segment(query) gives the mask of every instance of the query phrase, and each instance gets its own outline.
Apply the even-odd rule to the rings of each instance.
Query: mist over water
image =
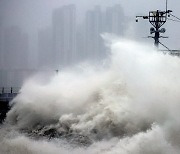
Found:
[[[180,154],[180,111],[179,94],[180,82],[179,78],[180,74],[180,59],[157,51],[147,45],[142,44],[132,41],[104,35],[105,41],[111,53],[111,54],[104,64],[100,66],[84,63],[75,67],[64,70],[45,80],[41,77],[36,78],[32,78],[25,82],[20,93],[12,102],[12,108],[8,113],[4,124],[0,130],[0,153],[7,154],[22,154],[26,153],[31,154],[54,154],[75,153],[100,154],[98,153],[113,154],[119,153],[126,154],[170,154]]]

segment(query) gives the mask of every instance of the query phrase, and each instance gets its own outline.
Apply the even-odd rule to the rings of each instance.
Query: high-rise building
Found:
[[[19,27],[15,26],[11,27],[5,28],[3,33],[2,40],[3,40],[2,45],[2,49],[1,47],[2,52],[2,56],[3,62],[1,71],[1,75],[2,81],[1,86],[19,86],[22,84],[24,77],[24,70],[28,68],[28,47],[29,49],[28,40],[28,35],[22,32],[22,31]]]
[[[7,28],[5,29],[3,39],[3,61],[4,59],[3,65],[4,69],[26,69],[28,64],[28,35],[22,32],[22,31],[19,27],[13,26],[14,27]]]
[[[57,9],[53,12],[53,48],[55,55],[54,59],[56,63],[56,67],[69,65],[73,63],[74,59],[76,59],[76,46],[75,48],[76,42],[75,43],[76,37],[76,9],[75,5],[67,5]]]
[[[104,24],[103,23],[104,27],[104,31],[115,34],[121,36],[122,36],[125,28],[125,19],[123,9],[120,4],[118,4],[111,7],[108,7],[106,10]]]
[[[77,62],[82,61],[83,61],[86,56],[85,53],[86,49],[85,48],[85,37],[86,39],[85,34],[85,32],[84,23],[82,24],[77,25],[76,36],[76,48],[77,58]]]
[[[54,55],[52,48],[52,30],[49,26],[49,28],[39,30],[38,35],[38,64],[40,68],[54,68],[55,64],[55,62],[53,60],[53,53]]]
[[[7,77],[3,69],[3,30],[1,24],[0,26],[0,87],[3,87],[6,83],[5,84],[6,80],[5,80]]]
[[[101,10],[99,6],[97,6],[92,10],[87,11],[85,19],[85,34],[86,38],[85,49],[87,57],[87,58],[94,59],[100,58],[99,57],[101,53],[102,41],[102,39],[100,35],[102,31],[102,14]]]
[[[3,67],[3,31],[1,25],[0,26],[0,69],[4,68]]]

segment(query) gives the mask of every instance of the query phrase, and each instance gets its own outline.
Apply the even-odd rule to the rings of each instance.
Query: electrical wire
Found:
[[[180,50],[173,50],[169,49],[169,48],[159,41],[158,40],[159,44],[160,44],[164,47],[172,54],[174,52],[175,54],[175,52],[179,54],[180,54]]]
[[[172,16],[180,21],[180,18],[179,18],[174,15],[170,13],[171,17]]]
[[[168,18],[166,19],[169,20],[176,22],[180,22],[180,20],[176,20]]]
[[[159,41],[158,42],[169,51],[171,51],[169,48]]]

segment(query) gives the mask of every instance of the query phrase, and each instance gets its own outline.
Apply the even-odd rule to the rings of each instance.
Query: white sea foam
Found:
[[[180,74],[180,58],[166,55],[156,51],[147,45],[143,45],[136,42],[112,37],[105,35],[106,42],[111,50],[111,56],[108,65],[104,66],[81,65],[68,70],[64,70],[52,77],[46,84],[41,82],[41,79],[31,79],[26,82],[22,88],[20,93],[13,101],[13,106],[7,115],[6,122],[1,130],[0,143],[0,153],[4,154],[9,153],[17,154],[26,153],[38,154],[43,153],[47,154],[70,153],[85,153],[90,154],[95,153],[118,153],[127,154],[131,153],[136,154],[167,154],[171,153],[176,154],[180,153],[180,118],[179,120],[180,112],[180,82],[179,78]],[[56,138],[49,140],[45,137],[51,135],[52,131]],[[74,146],[74,139],[78,144]],[[35,136],[41,136],[38,140]]]

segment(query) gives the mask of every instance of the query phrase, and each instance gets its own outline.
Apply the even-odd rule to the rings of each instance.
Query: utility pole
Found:
[[[166,38],[168,37],[161,36],[160,33],[165,33],[166,29],[165,28],[161,28],[166,22],[167,21],[167,17],[171,15],[169,14],[173,11],[169,10],[163,11],[158,10],[156,11],[149,11],[149,15],[147,16],[136,16],[136,22],[138,22],[138,18],[149,19],[149,21],[153,27],[150,28],[150,34],[153,34],[154,32],[154,36],[148,36],[148,38],[153,38],[154,40],[154,44],[158,49],[160,43],[159,38]]]
[[[172,50],[167,47],[167,46],[160,42],[159,38],[167,38],[169,37],[161,36],[161,33],[165,33],[166,31],[166,29],[164,28],[160,28],[167,22],[165,21],[170,20],[176,22],[180,22],[180,18],[179,18],[172,14],[172,10],[168,10],[167,7],[167,1],[169,0],[166,0],[166,10],[164,11],[157,10],[155,11],[149,11],[149,15],[145,16],[136,16],[136,22],[138,22],[138,18],[148,19],[150,24],[154,27],[151,27],[150,30],[150,34],[154,34],[154,36],[148,36],[148,38],[153,38],[154,40],[154,44],[157,48],[159,51],[159,44],[161,44],[167,50],[162,50],[160,51],[165,51],[165,53],[167,52],[172,55],[180,56],[180,50]],[[173,17],[173,19],[171,18],[169,17]]]

